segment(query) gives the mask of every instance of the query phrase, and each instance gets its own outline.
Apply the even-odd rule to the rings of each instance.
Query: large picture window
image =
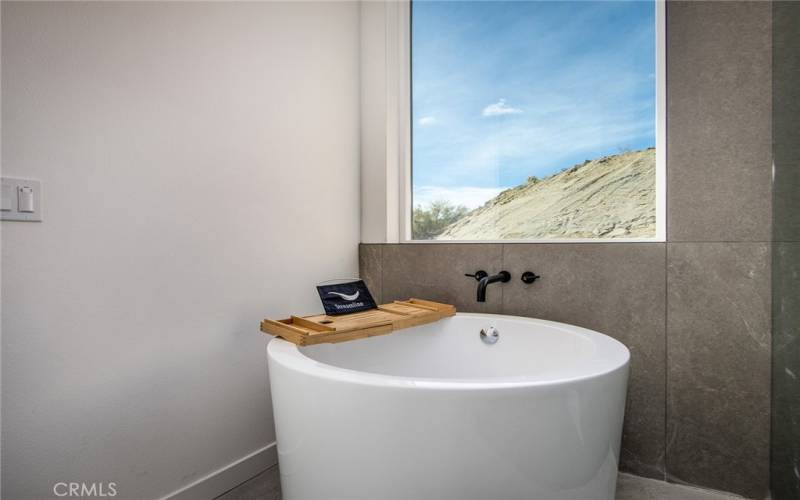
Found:
[[[661,15],[655,1],[461,2],[413,1],[411,8],[411,233],[412,240],[646,240],[664,238],[661,217],[663,170],[659,99]]]

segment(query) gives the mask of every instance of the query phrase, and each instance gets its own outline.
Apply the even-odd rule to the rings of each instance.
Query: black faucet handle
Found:
[[[535,274],[535,273],[528,271],[527,271],[522,274],[521,279],[524,283],[529,284],[533,283],[535,281],[540,278],[540,276]]]
[[[486,271],[480,270],[473,274],[465,274],[466,277],[471,277],[478,281],[486,277],[488,277],[488,273]]]

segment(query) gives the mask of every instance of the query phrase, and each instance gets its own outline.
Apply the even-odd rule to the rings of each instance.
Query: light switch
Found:
[[[18,186],[18,211],[21,213],[34,213],[34,191],[32,187],[28,186]]]
[[[0,182],[2,185],[2,210],[0,210],[0,220],[7,221],[34,222],[42,222],[42,184],[39,180],[5,177],[1,177]]]
[[[6,184],[2,184],[2,192],[0,195],[0,201],[1,203],[0,210],[5,211],[11,211],[13,206],[13,202],[14,190],[11,185]]]

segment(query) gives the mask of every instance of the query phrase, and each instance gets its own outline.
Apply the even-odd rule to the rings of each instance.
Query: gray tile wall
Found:
[[[648,244],[439,244],[361,245],[361,274],[382,301],[418,296],[457,304],[459,310],[521,315],[562,321],[598,330],[623,341],[632,352],[632,369],[623,440],[622,469],[636,474],[733,492],[752,498],[764,498],[768,488],[770,352],[771,92],[771,8],[769,2],[669,2],[667,10],[668,148],[668,242]],[[463,276],[464,272],[509,270],[515,278],[507,285],[490,287],[486,304],[475,302],[475,281]],[[526,286],[517,277],[526,270],[536,271],[543,279]]]
[[[766,491],[769,474],[770,363],[770,247],[768,243],[668,243],[667,348],[667,472],[669,480],[707,486],[761,498]]]
[[[800,463],[800,366],[800,84],[800,29],[800,2],[774,2],[773,7],[773,140],[774,170],[773,208],[773,269],[772,410],[771,490],[774,500],[788,500],[800,498],[800,475],[797,470]]]
[[[773,277],[773,345],[772,425],[771,488],[774,500],[788,500],[800,498],[800,477],[798,477],[798,466],[800,459],[800,367],[800,242],[776,242],[773,257],[774,272]]]
[[[735,492],[753,498],[764,498],[769,487],[770,335],[770,266],[772,159],[772,19],[770,2],[669,2],[667,8],[668,185],[667,308],[667,435],[666,457],[667,479]]]
[[[667,6],[668,93],[667,154],[668,240],[673,241],[768,241],[770,237],[771,201],[771,169],[764,167],[771,164],[771,10],[769,2],[669,2]]]

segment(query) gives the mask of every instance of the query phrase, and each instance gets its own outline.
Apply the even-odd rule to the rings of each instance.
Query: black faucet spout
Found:
[[[495,275],[482,277],[479,281],[477,291],[477,302],[486,302],[486,289],[488,285],[493,283],[500,282],[504,283],[510,281],[511,277],[510,273],[506,271],[502,271]]]

